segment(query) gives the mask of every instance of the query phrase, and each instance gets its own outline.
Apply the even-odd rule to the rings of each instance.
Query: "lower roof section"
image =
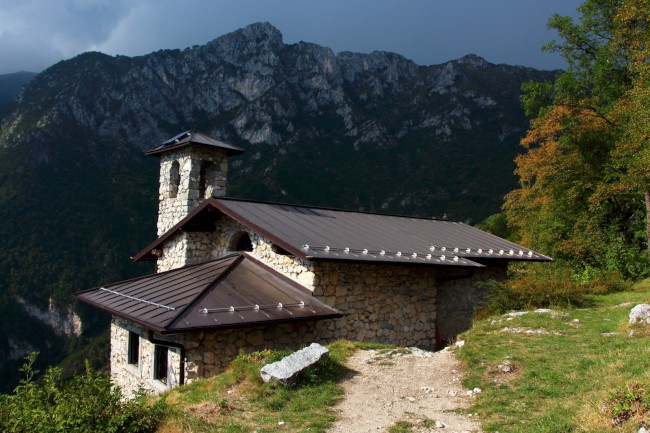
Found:
[[[133,279],[83,291],[75,294],[80,300],[115,315],[137,323],[148,329],[161,333],[178,333],[219,328],[230,328],[333,318],[340,317],[341,313],[313,297],[310,290],[244,253],[238,253],[212,261]]]

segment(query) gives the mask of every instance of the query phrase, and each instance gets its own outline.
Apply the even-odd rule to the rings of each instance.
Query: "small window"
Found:
[[[180,184],[180,165],[178,161],[174,161],[170,167],[169,176],[169,198],[176,198]]]
[[[140,341],[139,336],[137,333],[129,331],[128,342],[128,364],[137,366],[139,363],[139,345]]]
[[[168,367],[168,348],[164,346],[155,345],[154,362],[154,379],[158,380],[166,384],[167,383]]]
[[[236,251],[242,251],[253,252],[253,246],[250,238],[247,233],[242,232],[237,234],[234,238],[231,250]]]

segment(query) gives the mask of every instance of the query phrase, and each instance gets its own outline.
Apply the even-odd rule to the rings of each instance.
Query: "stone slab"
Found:
[[[268,382],[275,380],[284,383],[288,382],[300,372],[319,361],[322,358],[328,356],[329,350],[317,343],[313,343],[309,346],[293,353],[279,361],[266,365],[262,368],[260,373],[263,381]]]

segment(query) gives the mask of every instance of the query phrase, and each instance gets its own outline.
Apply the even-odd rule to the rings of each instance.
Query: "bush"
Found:
[[[482,230],[500,237],[516,242],[520,241],[519,237],[513,227],[509,224],[505,213],[501,212],[502,213],[493,214],[477,224],[476,227]]]
[[[67,382],[63,382],[61,378],[62,372],[60,368],[49,368],[38,383],[33,379],[37,373],[32,367],[38,354],[34,353],[26,357],[26,362],[20,370],[26,375],[11,395],[0,395],[0,432],[43,432],[47,433],[70,432],[145,433],[154,431],[161,418],[166,403],[162,400],[150,406],[144,402],[144,396],[131,400],[124,400],[119,388],[111,386],[108,374],[104,372],[94,372],[88,366],[85,374],[77,376]]]
[[[525,267],[513,268],[511,277],[506,281],[490,281],[485,284],[488,290],[488,297],[478,308],[476,313],[477,317],[481,318],[514,310],[523,310],[535,308],[562,307],[578,307],[587,306],[590,302],[590,295],[608,293],[621,290],[625,285],[620,275],[587,269],[577,274],[569,268],[556,263],[551,264],[546,263]]]
[[[601,412],[607,416],[611,421],[612,426],[618,426],[626,421],[633,419],[637,421],[642,421],[646,426],[649,420],[647,415],[650,410],[650,387],[646,384],[632,383],[623,388],[617,389],[611,392],[601,407]]]

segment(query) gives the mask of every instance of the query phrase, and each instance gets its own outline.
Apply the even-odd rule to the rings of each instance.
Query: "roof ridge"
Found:
[[[268,205],[289,206],[309,209],[326,210],[338,212],[342,212],[372,215],[403,218],[424,220],[431,221],[436,221],[466,224],[459,220],[452,220],[433,217],[425,217],[409,215],[362,211],[320,206],[315,206],[292,203],[288,203],[248,199],[231,197],[219,197],[213,196],[212,198],[222,201],[233,201]]]
[[[193,306],[198,299],[226,276],[230,274],[232,270],[240,263],[241,263],[244,257],[243,253],[233,253],[223,257],[228,257],[239,256],[222,272],[211,282],[205,285],[205,287],[189,302],[187,304],[184,308],[177,313],[175,318],[168,323],[165,327],[165,329],[170,329],[183,315],[189,308]],[[211,263],[217,261],[221,259],[216,259],[203,263]]]

